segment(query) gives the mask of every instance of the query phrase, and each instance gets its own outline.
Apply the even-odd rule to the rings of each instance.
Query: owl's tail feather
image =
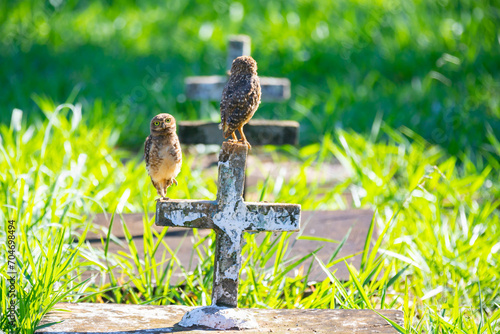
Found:
[[[227,127],[223,125],[226,125],[222,123],[219,124],[219,129],[222,130],[223,134],[223,137],[226,138],[227,138],[228,135],[226,129],[227,131]]]
[[[222,129],[224,138],[226,138],[230,136],[234,131],[235,130],[232,126],[231,128],[228,123],[221,123],[220,125],[219,123],[219,128]]]

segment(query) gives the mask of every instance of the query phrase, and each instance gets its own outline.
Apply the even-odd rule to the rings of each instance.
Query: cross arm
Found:
[[[246,202],[246,208],[247,210],[245,219],[247,224],[246,231],[274,231],[272,232],[298,231],[300,227],[300,214],[301,206],[297,204],[286,204],[268,203]]]
[[[157,202],[156,209],[156,218],[155,225],[160,226],[182,227],[189,228],[214,229],[215,226],[211,218],[217,207],[217,203],[215,201],[201,200],[177,200],[161,201]]]
[[[223,89],[228,79],[228,76],[197,76],[195,77],[189,77],[185,79],[185,90],[187,98],[194,100],[201,100],[220,101]],[[289,99],[291,93],[290,80],[286,78],[264,77],[259,77],[261,86],[262,94],[261,99],[265,102],[269,101],[276,102],[284,101]]]
[[[170,200],[158,202],[156,208],[156,219],[155,224],[158,226],[165,226],[191,228],[212,229],[217,228],[212,218],[217,209],[217,202],[204,200]],[[294,204],[284,204],[253,202],[246,203],[245,226],[245,231],[272,231],[276,232],[283,231],[298,231],[300,226],[300,205]]]

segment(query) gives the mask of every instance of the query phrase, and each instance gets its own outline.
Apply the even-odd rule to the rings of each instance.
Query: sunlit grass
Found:
[[[251,233],[245,236],[239,303],[242,307],[273,308],[348,308],[399,309],[405,313],[405,322],[401,332],[494,333],[500,329],[499,260],[500,256],[499,169],[494,163],[482,165],[464,158],[462,164],[406,128],[397,131],[377,122],[370,137],[340,130],[323,137],[322,142],[298,149],[286,148],[287,157],[304,162],[301,170],[288,181],[262,180],[254,190],[265,200],[302,204],[303,209],[335,209],[348,206],[377,209],[372,225],[378,227],[379,236],[371,249],[366,245],[359,271],[350,265],[351,279],[341,283],[331,270],[333,264],[345,262],[337,254],[346,236],[338,236],[339,244],[333,244],[330,260],[322,263],[313,253],[297,258],[288,257],[291,234],[283,234],[274,239],[270,233],[259,243]],[[78,105],[54,106],[47,100],[40,100],[48,114],[43,122],[33,125],[22,123],[20,111],[14,111],[11,125],[0,125],[1,145],[0,149],[2,220],[13,219],[17,221],[18,269],[19,325],[33,330],[56,301],[83,301],[129,303],[203,305],[209,304],[212,284],[213,234],[204,237],[194,231],[195,250],[202,259],[190,273],[162,237],[168,229],[159,234],[151,229],[156,195],[140,160],[142,152],[127,152],[116,148],[115,129],[106,124],[88,126],[89,121]],[[118,215],[128,212],[143,212],[144,240],[133,239],[123,224],[126,251],[115,254],[108,253],[108,245],[115,239],[108,233],[100,250],[82,242],[87,230],[98,228],[88,224],[93,214],[105,211],[113,215],[112,224],[118,224]],[[171,196],[177,198],[215,198],[216,181],[206,177],[193,157],[186,157],[177,187],[172,188]],[[331,187],[322,180],[312,180],[304,168],[315,163],[317,168],[334,159],[338,160],[349,172],[346,179]],[[322,268],[327,277],[324,281],[313,283],[307,278],[311,268],[302,266],[309,258]],[[491,131],[486,151],[493,156],[500,151],[498,140]],[[81,273],[91,269],[101,274],[82,282]],[[175,269],[184,274],[182,280],[174,285],[171,279]],[[2,310],[5,310],[6,281],[2,279]],[[138,254],[136,242],[143,242],[147,254]],[[6,267],[2,259],[1,274],[6,278]],[[2,311],[3,328],[7,329],[5,321],[6,312]],[[0,238],[5,238],[7,230],[1,229]],[[157,263],[155,253],[163,254]],[[3,260],[7,250],[2,245]]]

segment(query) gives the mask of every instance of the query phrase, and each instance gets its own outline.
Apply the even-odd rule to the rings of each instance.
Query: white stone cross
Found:
[[[212,305],[237,308],[239,273],[241,266],[241,247],[242,235],[244,231],[254,231],[258,232],[269,231],[298,231],[300,226],[300,205],[294,204],[258,203],[244,202],[242,197],[243,191],[246,160],[248,153],[248,147],[241,143],[228,141],[223,143],[219,158],[219,181],[216,201],[202,200],[171,200],[158,202],[156,208],[156,218],[155,225],[160,226],[211,229],[216,230],[216,249],[214,265],[214,278],[212,294]]]

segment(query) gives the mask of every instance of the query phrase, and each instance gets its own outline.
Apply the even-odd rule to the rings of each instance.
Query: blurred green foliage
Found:
[[[56,103],[79,101],[93,104],[97,101],[104,110],[103,116],[114,120],[114,126],[125,129],[120,144],[138,146],[146,135],[148,118],[159,112],[170,112],[182,119],[218,119],[218,104],[186,101],[183,92],[183,79],[189,75],[224,74],[227,38],[232,34],[249,34],[252,39],[252,54],[258,62],[260,75],[286,77],[292,80],[292,98],[284,104],[263,104],[255,117],[273,119],[293,119],[301,122],[301,143],[309,144],[340,127],[369,132],[376,114],[381,115],[385,123],[394,128],[404,125],[420,134],[431,143],[442,145],[452,154],[465,151],[474,154],[482,149],[487,141],[485,128],[490,126],[494,133],[500,133],[499,93],[500,89],[500,3],[493,1],[453,1],[447,0],[393,1],[263,0],[249,2],[213,1],[132,1],[20,0],[0,2],[0,88],[1,122],[8,122],[13,107],[40,114],[32,96],[49,96]]]

